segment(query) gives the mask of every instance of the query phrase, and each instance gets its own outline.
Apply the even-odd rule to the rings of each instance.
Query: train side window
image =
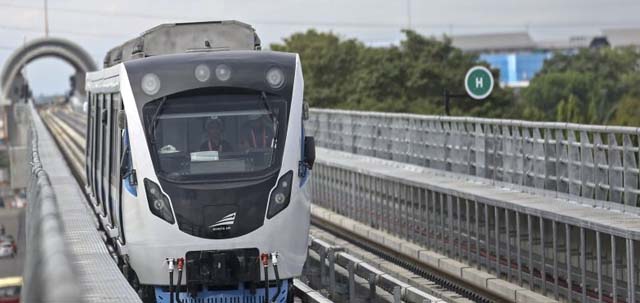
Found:
[[[123,155],[121,160],[120,173],[121,179],[125,180],[124,184],[127,191],[131,193],[132,195],[137,196],[137,191],[136,187],[137,185],[137,181],[134,168],[133,169],[132,161],[128,131],[126,127],[123,132],[122,139],[122,143]]]
[[[119,179],[117,176],[118,172],[118,168],[120,157],[120,135],[120,130],[118,127],[118,122],[117,118],[120,111],[121,104],[120,99],[118,95],[114,94],[112,97],[112,101],[111,124],[110,126],[111,130],[111,159],[110,163],[111,169],[111,182],[112,190],[116,189],[119,182],[115,181]]]

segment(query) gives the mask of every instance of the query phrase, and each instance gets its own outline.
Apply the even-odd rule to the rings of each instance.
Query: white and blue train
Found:
[[[307,110],[303,102],[303,78],[299,56],[295,54],[260,50],[260,41],[251,26],[234,21],[160,25],[111,50],[105,58],[105,69],[86,75],[88,109],[86,155],[86,191],[106,233],[117,250],[121,269],[146,302],[284,302],[292,300],[292,279],[301,274],[307,252],[311,202],[305,189],[315,157],[313,138],[305,136],[303,123]]]

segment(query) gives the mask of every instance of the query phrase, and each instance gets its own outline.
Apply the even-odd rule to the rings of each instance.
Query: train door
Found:
[[[112,223],[114,228],[119,228],[121,220],[120,216],[121,196],[121,185],[119,173],[119,167],[121,156],[121,131],[118,125],[118,114],[122,107],[120,96],[119,94],[113,94],[112,97],[111,126],[111,161],[110,166],[111,170],[110,175],[111,207],[110,211]]]
[[[91,110],[89,109],[87,115],[87,121],[85,132],[86,130],[85,151],[85,178],[87,185],[90,189],[93,183],[92,176],[90,171],[92,160],[91,154],[92,152],[92,144],[93,138],[92,140],[93,135],[91,131],[92,117]],[[87,97],[87,101],[90,109],[91,107],[91,102],[92,94],[88,92]]]
[[[102,184],[104,199],[103,198],[104,203],[102,208],[104,216],[106,216],[109,223],[112,223],[110,216],[110,214],[112,207],[110,189],[110,167],[112,150],[111,147],[111,122],[112,102],[111,94],[104,94],[103,125],[103,136],[102,145],[103,149],[102,176],[103,179]]]
[[[96,144],[97,138],[96,125],[98,120],[97,117],[97,97],[95,94],[91,94],[90,97],[89,123],[89,127],[91,135],[90,148],[91,152],[89,161],[91,161],[90,163],[89,172],[91,180],[91,192],[93,197],[96,198],[96,202],[97,204],[96,187],[97,182],[96,171],[97,156],[96,153]]]
[[[97,138],[95,147],[97,152],[96,159],[95,167],[96,175],[95,177],[96,181],[95,185],[96,189],[96,195],[97,205],[103,208],[104,196],[102,180],[103,170],[104,146],[103,142],[104,130],[104,103],[103,94],[98,94],[97,98],[96,117],[96,128]]]

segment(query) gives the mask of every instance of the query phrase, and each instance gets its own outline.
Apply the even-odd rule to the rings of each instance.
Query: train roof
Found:
[[[261,48],[260,40],[252,26],[235,20],[226,20],[224,21],[216,21],[162,24],[144,32],[140,36],[130,40],[110,50],[104,58],[104,68],[110,67],[122,62],[134,59],[161,55],[191,52],[199,52],[233,50],[257,50]]]
[[[232,87],[242,87],[267,92],[287,95],[291,92],[298,55],[293,53],[270,51],[224,51],[222,52],[193,52],[155,56],[142,60],[130,60],[119,65],[88,73],[86,79],[86,91],[93,93],[109,93],[119,90],[119,78],[122,68],[126,69],[129,81],[133,84],[132,88],[137,103],[143,104],[164,95],[168,95],[188,89],[206,88],[227,86]],[[207,65],[212,71],[221,64],[227,65],[231,69],[233,77],[225,82],[216,81],[213,77],[211,81],[199,82],[194,75],[194,68],[199,65]],[[272,89],[261,79],[270,67],[280,67],[288,80],[285,86],[280,89]],[[161,80],[161,90],[153,96],[142,93],[138,84],[142,82],[142,77],[149,72],[156,74]]]

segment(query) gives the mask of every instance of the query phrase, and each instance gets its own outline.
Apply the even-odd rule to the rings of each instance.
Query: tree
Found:
[[[620,118],[627,113],[617,113],[622,109],[619,105],[622,100],[632,100],[640,96],[640,53],[637,49],[629,48],[619,48],[613,49],[603,48],[601,49],[582,49],[577,54],[565,53],[558,53],[544,63],[543,68],[532,80],[529,86],[522,92],[522,102],[524,106],[523,117],[527,119],[535,119],[552,120],[600,124],[608,124],[616,121],[613,116],[628,122],[632,120]]]
[[[536,77],[531,81],[529,86],[523,91],[522,96],[526,101],[526,106],[535,108],[537,111],[530,109],[528,113],[542,113],[544,117],[523,115],[525,119],[535,120],[542,118],[548,120],[552,120],[558,118],[558,121],[565,121],[559,117],[565,117],[567,104],[570,100],[576,107],[586,108],[591,97],[590,92],[590,87],[595,81],[592,75],[580,73],[573,71],[565,72],[552,72],[542,76]],[[563,112],[559,112],[561,104]]]
[[[632,126],[640,126],[640,97],[628,95],[623,97],[617,106],[617,109],[610,123],[617,125]]]
[[[557,121],[562,121],[576,123],[584,123],[584,114],[582,111],[584,108],[580,106],[580,102],[575,95],[571,94],[567,99],[560,102],[557,107]]]
[[[354,58],[365,48],[363,44],[353,39],[342,41],[335,35],[331,33],[319,33],[314,30],[310,30],[305,33],[297,33],[284,40],[284,45],[272,44],[271,49],[277,51],[297,52],[303,62],[303,70],[305,77],[305,97],[313,107],[333,107],[342,102],[348,94],[349,85],[352,81],[353,74],[358,68],[359,63]]]

